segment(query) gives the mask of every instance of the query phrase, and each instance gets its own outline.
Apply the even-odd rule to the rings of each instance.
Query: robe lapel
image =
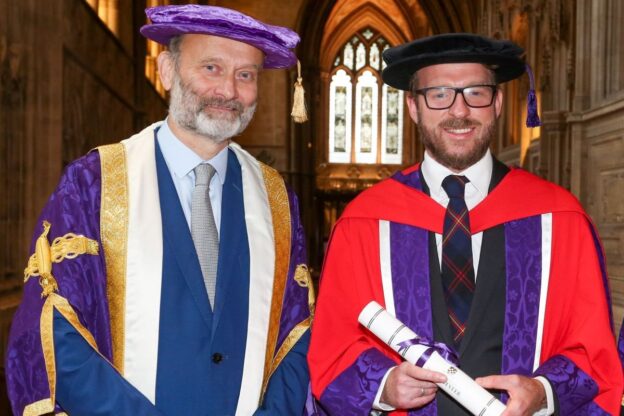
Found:
[[[480,262],[476,282],[476,288],[470,312],[467,323],[467,329],[458,351],[461,356],[472,340],[475,332],[475,327],[484,319],[488,319],[485,315],[490,309],[491,301],[493,296],[504,296],[505,292],[505,248],[504,229],[502,225],[494,228],[486,230],[483,234],[483,240],[481,252],[486,254]]]
[[[436,339],[445,343],[445,344],[453,347],[454,343],[451,331],[451,326],[448,314],[446,303],[444,298],[444,294],[435,237],[435,233],[429,232],[429,258],[431,297],[433,322],[435,327],[434,331],[437,335]]]
[[[241,238],[246,231],[244,215],[244,208],[241,169],[240,164],[231,149],[228,153],[228,161],[226,179],[223,187],[220,232],[218,269],[217,274],[217,283],[213,321],[213,335],[216,329],[224,308],[228,303],[228,292],[233,285],[232,282],[242,278],[247,275],[248,271],[242,269],[245,263],[246,248],[240,246],[247,243],[247,238]]]
[[[156,140],[156,153],[158,180],[162,213],[163,233],[171,249],[174,253],[177,264],[185,280],[194,301],[202,317],[208,328],[212,328],[212,313],[201,270],[192,237],[178,198],[177,193],[162,153]]]

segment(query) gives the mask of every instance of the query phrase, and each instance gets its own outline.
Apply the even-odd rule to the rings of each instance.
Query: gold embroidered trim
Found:
[[[50,398],[46,398],[28,405],[24,408],[23,416],[38,416],[45,415],[49,414],[53,412],[55,407]],[[69,416],[64,412],[60,412],[55,414],[57,416]]]
[[[45,415],[53,412],[55,407],[53,402],[48,398],[29,404],[24,409],[23,416],[36,416]]]
[[[303,334],[311,325],[313,318],[315,307],[315,294],[312,279],[307,265],[303,264],[299,264],[296,268],[293,278],[299,286],[308,288],[308,304],[310,312],[310,316],[295,326],[288,335],[277,352],[273,361],[269,372],[268,379],[270,378],[288,353],[300,339]]]
[[[284,181],[277,171],[265,165],[260,162],[271,211],[275,243],[275,264],[273,288],[265,362],[261,401],[264,396],[275,358],[275,353],[279,331],[283,300],[290,258],[291,225],[289,201]]]
[[[282,361],[285,357],[299,340],[303,334],[311,326],[312,318],[313,317],[309,317],[295,326],[284,341],[278,351],[272,364],[268,377],[269,380]]]
[[[54,329],[53,325],[54,309],[58,310],[89,344],[97,352],[99,352],[94,339],[90,332],[82,325],[73,309],[66,299],[55,293],[51,293],[47,298],[43,306],[40,321],[40,328],[42,348],[48,380],[50,393],[50,398],[32,404],[27,407],[24,412],[36,412],[40,411],[43,413],[27,413],[30,415],[37,415],[50,413],[54,410],[56,383],[56,371],[54,341]],[[45,407],[47,400],[47,405],[52,407]]]
[[[84,254],[97,255],[99,251],[99,246],[97,242],[82,235],[77,235],[73,233],[69,233],[55,239],[51,245],[49,244],[48,237],[51,225],[48,221],[43,221],[43,233],[36,239],[35,251],[29,259],[28,264],[24,271],[24,284],[31,278],[29,277],[39,276],[39,282],[43,289],[41,296],[43,298],[58,290],[58,286],[56,280],[52,274],[52,263],[59,263],[66,259],[73,259],[80,255]]]
[[[102,186],[100,224],[102,245],[105,256],[107,279],[107,293],[109,308],[113,357],[114,366],[122,375],[124,366],[125,300],[126,284],[126,265],[128,230],[128,193],[127,170],[125,148],[123,144],[119,143],[96,148],[100,153]]]

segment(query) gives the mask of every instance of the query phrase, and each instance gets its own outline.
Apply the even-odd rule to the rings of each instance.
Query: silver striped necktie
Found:
[[[211,178],[215,173],[215,169],[209,164],[203,163],[195,167],[195,186],[192,197],[191,218],[191,232],[211,306],[214,308],[219,247],[219,240],[218,233],[213,213],[209,192]]]

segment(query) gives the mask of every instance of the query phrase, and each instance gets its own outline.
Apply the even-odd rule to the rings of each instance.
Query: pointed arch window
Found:
[[[381,71],[385,66],[381,58],[382,52],[391,46],[384,37],[371,28],[366,28],[356,34],[344,44],[335,57],[330,79],[329,92],[329,163],[402,164],[403,133],[403,92],[384,84],[381,78]]]

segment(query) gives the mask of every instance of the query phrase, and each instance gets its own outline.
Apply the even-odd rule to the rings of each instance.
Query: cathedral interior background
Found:
[[[360,191],[419,159],[423,151],[413,124],[409,119],[402,92],[384,86],[379,75],[384,66],[379,56],[385,48],[427,35],[449,32],[472,32],[511,39],[523,47],[536,77],[537,94],[543,126],[532,130],[524,127],[527,76],[506,85],[504,110],[492,150],[504,163],[520,166],[567,188],[577,196],[599,229],[606,253],[617,330],[624,315],[624,52],[624,2],[620,0],[212,0],[196,2],[234,8],[268,23],[292,27],[303,37],[297,51],[302,64],[310,122],[294,125],[289,116],[296,70],[263,72],[260,83],[258,109],[253,123],[236,141],[261,160],[279,170],[299,195],[307,237],[310,265],[317,278],[331,229],[345,205]],[[155,59],[162,47],[139,36],[138,29],[146,20],[143,10],[150,6],[180,2],[164,0],[0,0],[0,261],[0,353],[3,358],[11,319],[20,300],[24,269],[31,250],[31,235],[42,207],[68,163],[98,145],[118,141],[166,116],[166,95],[158,80]],[[0,414],[10,414],[3,384],[4,359],[0,365]]]

